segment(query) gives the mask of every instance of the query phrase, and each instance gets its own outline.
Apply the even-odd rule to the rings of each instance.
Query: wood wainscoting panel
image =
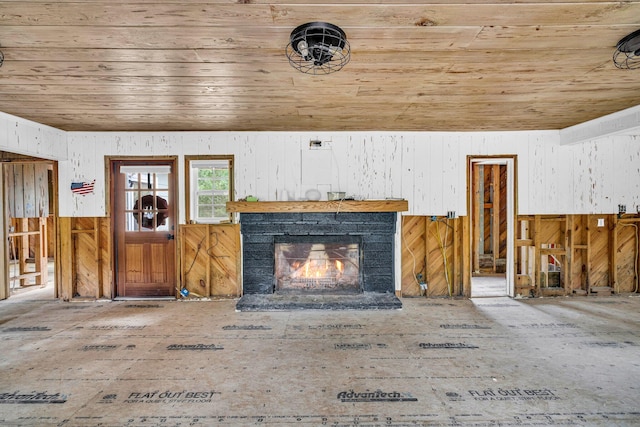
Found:
[[[457,296],[461,292],[463,276],[463,258],[458,254],[462,249],[462,227],[455,226],[460,222],[462,218],[450,219],[443,217],[413,216],[402,216],[402,296],[417,296],[424,295],[430,297]],[[419,284],[420,278],[427,283],[427,287],[424,291]]]
[[[181,278],[182,288],[187,289],[193,296],[212,297],[237,297],[241,295],[240,267],[240,228],[238,224],[189,224],[180,226],[181,264]]]
[[[615,273],[614,290],[617,293],[625,293],[638,292],[638,273],[637,268],[640,263],[639,256],[640,220],[637,218],[628,220],[622,219],[617,222],[615,230],[617,244],[615,248],[615,263],[616,269]]]

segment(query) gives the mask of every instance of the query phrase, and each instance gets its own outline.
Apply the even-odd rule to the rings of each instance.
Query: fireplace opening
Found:
[[[359,236],[283,236],[274,242],[275,274],[275,292],[326,293],[358,293],[362,291],[361,280],[361,245]]]

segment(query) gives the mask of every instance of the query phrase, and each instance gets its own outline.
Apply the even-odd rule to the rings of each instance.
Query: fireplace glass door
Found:
[[[280,292],[295,291],[314,293],[356,293],[361,291],[360,278],[360,243],[344,239],[347,241],[327,241],[292,241],[275,243],[275,277],[276,281],[275,290]]]

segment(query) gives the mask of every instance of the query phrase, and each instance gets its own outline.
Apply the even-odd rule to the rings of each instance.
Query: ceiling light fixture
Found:
[[[311,22],[299,26],[292,31],[289,42],[286,47],[286,54],[292,66],[303,73],[312,74],[330,74],[343,68],[350,61],[350,46],[342,29],[335,25],[323,22]]]
[[[640,30],[636,30],[623,38],[616,44],[616,50],[613,55],[613,61],[616,67],[623,69],[633,69],[640,68]]]

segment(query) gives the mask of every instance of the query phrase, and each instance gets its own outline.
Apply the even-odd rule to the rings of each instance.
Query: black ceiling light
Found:
[[[616,50],[613,55],[613,61],[616,67],[623,69],[633,69],[640,68],[640,30],[636,30],[623,38],[616,44]]]
[[[343,68],[350,61],[350,47],[343,30],[335,25],[323,22],[311,22],[299,26],[292,31],[289,42],[286,47],[286,54],[291,65],[303,73],[312,74],[330,74]]]

